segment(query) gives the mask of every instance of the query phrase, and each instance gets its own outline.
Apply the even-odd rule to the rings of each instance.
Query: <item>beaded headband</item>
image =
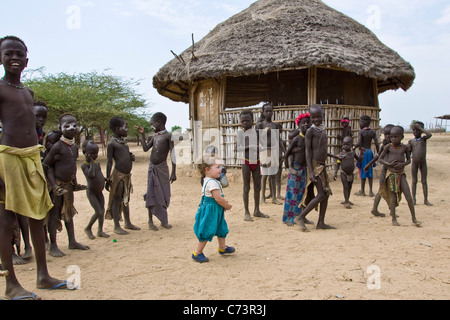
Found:
[[[310,118],[310,113],[302,113],[304,114],[300,114],[295,121],[296,125],[298,126],[301,120],[305,119],[306,118]]]

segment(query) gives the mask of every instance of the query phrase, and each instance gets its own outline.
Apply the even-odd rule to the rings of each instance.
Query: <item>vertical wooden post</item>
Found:
[[[308,103],[309,105],[316,104],[317,100],[317,67],[312,67],[308,69]]]
[[[194,134],[195,128],[194,126],[196,118],[196,100],[195,96],[198,85],[196,82],[191,85],[189,93],[189,98],[190,96],[189,103],[189,114],[190,118],[191,138],[191,159],[192,167],[194,167],[194,148],[193,144],[195,140]]]

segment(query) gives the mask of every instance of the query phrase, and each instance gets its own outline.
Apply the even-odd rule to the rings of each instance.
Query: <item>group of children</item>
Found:
[[[28,62],[26,45],[20,38],[10,36],[0,39],[0,61],[5,70],[5,76],[0,81],[0,118],[3,128],[0,144],[0,254],[6,282],[6,298],[19,300],[40,298],[21,286],[14,273],[14,256],[10,239],[19,226],[25,243],[25,258],[31,257],[30,234],[34,246],[37,268],[37,289],[70,289],[70,283],[51,277],[47,269],[46,250],[55,258],[65,255],[57,246],[57,231],[62,229],[62,220],[67,231],[70,249],[88,250],[89,247],[76,241],[73,218],[77,213],[74,204],[74,192],[85,189],[94,213],[84,230],[90,239],[94,239],[93,224],[98,223],[97,237],[110,237],[103,230],[104,219],[113,219],[114,233],[122,235],[127,234],[127,230],[140,230],[130,221],[129,201],[132,190],[131,175],[134,158],[124,138],[128,135],[127,121],[114,116],[109,123],[113,136],[107,147],[106,178],[97,162],[99,147],[95,142],[87,140],[81,145],[85,159],[81,167],[87,186],[77,183],[77,160],[79,151],[74,139],[78,132],[77,118],[71,114],[63,114],[59,119],[59,130],[45,134],[42,129],[46,121],[47,111],[45,104],[34,102],[34,93],[20,82],[21,74]],[[431,205],[428,201],[426,182],[426,142],[431,136],[420,122],[414,125],[415,138],[406,145],[402,145],[403,127],[386,125],[384,142],[380,151],[375,131],[369,128],[370,118],[362,116],[358,142],[354,147],[348,119],[343,118],[342,152],[337,155],[328,154],[327,133],[323,123],[324,112],[321,105],[312,105],[308,113],[300,115],[296,122],[299,128],[289,133],[290,143],[286,151],[281,138],[281,126],[272,121],[273,105],[264,104],[262,120],[253,128],[253,112],[245,109],[240,115],[241,129],[238,133],[237,150],[242,153],[243,196],[246,221],[252,221],[249,206],[250,180],[253,180],[255,207],[252,216],[262,218],[270,217],[260,211],[260,200],[265,200],[264,193],[265,179],[269,178],[273,203],[277,203],[277,194],[282,164],[285,158],[289,171],[288,182],[284,208],[283,221],[289,225],[297,224],[304,231],[308,231],[307,224],[312,224],[306,216],[319,206],[317,229],[335,229],[324,223],[329,197],[332,193],[326,163],[327,157],[337,158],[338,163],[334,178],[340,169],[344,192],[344,206],[350,208],[352,204],[349,199],[353,182],[354,160],[360,162],[361,180],[369,179],[370,195],[372,195],[372,178],[371,167],[375,160],[383,165],[379,193],[375,198],[373,215],[381,215],[376,208],[382,196],[389,202],[393,224],[397,225],[395,210],[402,193],[406,198],[411,211],[413,224],[420,225],[415,216],[414,208],[417,179],[417,170],[421,170],[426,204]],[[199,263],[210,261],[202,252],[207,243],[217,235],[220,255],[235,253],[235,248],[226,245],[228,230],[224,212],[233,207],[224,197],[219,179],[223,170],[220,160],[212,153],[204,156],[199,169],[203,176],[202,198],[195,218],[194,231],[199,241],[191,257]],[[147,191],[144,198],[148,212],[150,229],[157,230],[152,217],[157,216],[164,228],[171,228],[166,214],[170,203],[170,183],[176,181],[176,158],[172,156],[172,169],[170,175],[166,157],[175,150],[171,135],[165,128],[167,117],[161,113],[155,113],[150,121],[155,135],[147,140],[142,126],[135,127],[141,135],[143,151],[152,149],[147,178]],[[405,166],[411,163],[412,150],[413,194],[411,195],[404,171]],[[109,192],[109,201],[105,211],[104,188]],[[377,155],[374,159],[371,149],[372,140],[376,144]],[[359,194],[364,195],[364,183]],[[358,147],[361,151],[359,155],[354,152]],[[119,224],[124,218],[124,228]]]
[[[46,251],[54,257],[64,256],[57,243],[57,232],[62,230],[62,221],[67,232],[69,249],[89,250],[89,247],[76,241],[74,223],[74,217],[77,213],[74,203],[74,192],[85,189],[94,213],[84,230],[90,239],[95,239],[92,226],[98,221],[97,237],[110,237],[103,230],[104,218],[114,220],[114,232],[121,235],[129,233],[123,229],[139,230],[130,220],[129,200],[132,191],[131,174],[134,157],[124,139],[128,133],[127,122],[122,118],[114,117],[109,121],[113,136],[107,147],[107,164],[105,177],[97,160],[99,148],[95,142],[87,140],[81,145],[85,160],[81,166],[88,185],[80,185],[77,180],[77,162],[79,151],[75,139],[79,131],[77,119],[73,114],[63,114],[59,119],[59,129],[46,134],[43,129],[47,119],[47,105],[34,100],[34,92],[22,84],[21,76],[28,63],[28,50],[22,39],[12,36],[0,38],[0,64],[4,65],[5,75],[0,80],[0,120],[3,126],[0,141],[0,237],[1,275],[6,278],[5,296],[12,300],[34,300],[41,299],[34,293],[28,291],[21,286],[14,272],[14,264],[23,263],[32,257],[30,234],[33,245],[37,267],[37,289],[74,289],[73,283],[52,278],[47,270]],[[161,113],[155,113],[150,121],[156,135],[146,141],[142,127],[135,128],[141,133],[144,151],[152,150],[148,175],[148,188],[145,196],[150,228],[157,229],[153,222],[153,214],[159,219],[163,227],[170,228],[167,217],[170,195],[170,182],[176,181],[175,160],[173,160],[172,173],[169,179],[169,171],[166,161],[168,155],[173,149],[172,135],[165,130],[166,116]],[[106,213],[103,192],[105,188],[110,192]],[[20,238],[24,239],[25,253],[20,257]],[[124,228],[120,224],[123,215]],[[18,252],[14,253],[14,244]]]
[[[406,197],[414,225],[420,226],[421,222],[416,219],[414,206],[416,201],[417,172],[421,170],[425,205],[431,205],[428,200],[426,153],[426,141],[431,137],[431,133],[424,129],[424,124],[416,121],[413,127],[414,139],[403,145],[404,130],[401,126],[387,125],[384,129],[384,139],[380,148],[378,141],[376,131],[370,128],[371,119],[368,115],[360,117],[360,128],[356,145],[353,145],[353,137],[349,118],[345,117],[341,120],[342,134],[338,136],[342,142],[342,151],[336,155],[328,154],[327,135],[323,122],[324,112],[321,105],[312,105],[308,113],[301,114],[295,121],[298,128],[289,132],[289,144],[287,150],[283,150],[281,136],[274,138],[269,135],[281,134],[280,126],[271,122],[273,107],[269,104],[265,104],[262,111],[266,122],[260,122],[253,128],[253,113],[249,110],[242,111],[240,118],[242,128],[237,135],[237,152],[244,152],[242,163],[242,172],[244,184],[243,196],[246,222],[251,220],[248,207],[250,186],[250,178],[253,177],[255,207],[254,216],[268,217],[260,212],[259,204],[261,185],[265,183],[261,176],[264,163],[277,171],[279,164],[276,157],[283,153],[288,173],[286,192],[282,221],[289,226],[297,224],[302,231],[309,231],[306,224],[314,224],[305,217],[314,209],[320,211],[316,229],[335,229],[324,222],[329,198],[332,193],[326,164],[327,156],[337,160],[336,167],[333,178],[337,179],[339,171],[343,188],[344,200],[341,204],[348,209],[352,208],[350,197],[353,184],[355,167],[359,168],[362,188],[355,195],[365,196],[365,184],[368,179],[369,196],[374,197],[373,216],[386,216],[377,211],[380,199],[384,198],[388,204],[393,225],[399,225],[396,219],[395,209],[398,205],[402,194]],[[375,195],[373,191],[373,167],[377,161],[383,166],[381,171],[379,192]],[[404,168],[412,162],[412,194],[409,188]],[[275,182],[271,181],[271,190],[275,194]],[[275,180],[277,173],[272,172],[271,179]],[[372,150],[372,144],[375,144],[376,156]]]

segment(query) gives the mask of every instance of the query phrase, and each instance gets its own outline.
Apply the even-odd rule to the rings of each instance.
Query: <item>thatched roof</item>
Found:
[[[235,15],[217,26],[194,46],[194,57],[191,48],[186,49],[180,56],[175,58],[160,69],[153,79],[153,84],[159,93],[175,101],[188,102],[188,91],[193,81],[202,79],[261,74],[275,71],[316,66],[333,66],[378,80],[380,93],[387,90],[401,88],[406,91],[412,86],[415,76],[414,68],[394,51],[386,46],[368,29],[351,18],[329,7],[319,0],[259,0],[243,11]]]

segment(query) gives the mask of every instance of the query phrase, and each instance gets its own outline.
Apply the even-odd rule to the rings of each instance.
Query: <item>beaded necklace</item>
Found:
[[[156,134],[161,135],[162,135],[166,133],[168,133],[168,131],[166,130],[162,130],[164,131],[161,131]]]
[[[401,142],[400,145],[395,145],[392,143],[391,142],[391,146],[396,149],[400,149],[404,146]]]
[[[6,85],[13,87],[17,89],[23,89],[26,87],[22,85],[21,86],[15,85],[9,82],[4,78],[0,79],[4,82],[5,82]]]
[[[63,135],[60,139],[63,143],[64,144],[68,147],[72,155],[74,155],[74,153],[72,149],[72,148],[75,144],[75,139],[71,139],[65,138]]]
[[[120,138],[115,137],[111,138],[120,144],[127,145],[127,142],[124,140]]]

